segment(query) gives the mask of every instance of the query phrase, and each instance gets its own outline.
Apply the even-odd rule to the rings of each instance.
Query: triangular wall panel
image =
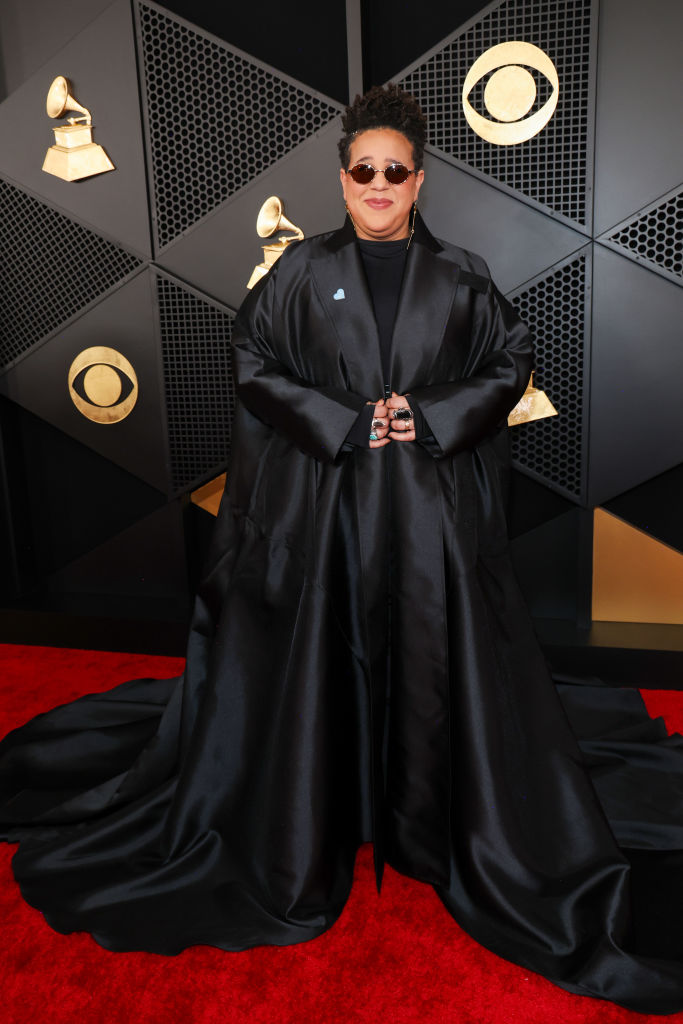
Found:
[[[0,105],[0,173],[63,211],[143,256],[151,255],[147,188],[132,14],[129,0],[117,0]],[[46,151],[54,142],[53,127],[65,123],[66,117],[50,120],[44,108],[51,81],[59,74],[70,80],[74,98],[93,115],[93,141],[103,147],[117,169],[75,182],[69,182],[42,171]]]
[[[683,378],[683,346],[680,342],[680,326],[683,322],[683,288],[597,243],[594,247],[592,321],[593,339],[590,381],[590,439],[588,500],[591,505],[600,505],[683,461],[683,403],[680,398]]]
[[[534,335],[535,364],[534,385],[545,391],[558,412],[557,416],[526,423],[510,428],[512,452],[516,465],[558,492],[581,503],[585,498],[587,475],[587,429],[589,382],[590,320],[588,298],[591,280],[591,256],[590,245],[508,296]]]
[[[168,490],[166,438],[161,383],[161,363],[154,320],[151,272],[145,269],[56,334],[50,341],[32,351],[0,379],[0,392],[15,402],[162,491]],[[69,394],[68,373],[72,362],[81,351],[96,346],[103,346],[120,352],[132,365],[138,380],[138,399],[131,412],[119,422],[103,424],[89,420],[76,408]]]
[[[600,508],[595,508],[594,520],[593,601],[593,619],[600,621],[647,622],[683,624],[683,555]]]
[[[131,252],[85,227],[0,177],[0,369],[10,364],[140,268],[141,260]]]
[[[230,343],[234,313],[165,274],[156,272],[154,276],[158,312],[172,493],[181,493],[203,483],[225,467],[228,457],[235,404],[235,386],[232,372]]]
[[[524,534],[513,539],[510,546],[515,572],[526,602],[532,614],[542,618],[551,618],[575,620],[580,606],[580,580],[579,563],[581,559],[580,509],[575,508],[570,511],[541,524]]]
[[[597,69],[594,201],[595,232],[600,236],[681,185],[681,171],[683,167],[683,133],[681,129],[681,96],[683,92],[683,62],[681,58],[681,40],[683,36],[683,4],[677,0],[600,0],[599,56]]]
[[[160,599],[166,599],[170,610],[183,604],[187,588],[187,576],[182,525],[182,512],[178,502],[173,502],[147,514],[71,562],[49,577],[45,587],[53,592],[59,592],[140,596],[154,601],[156,608]],[[88,502],[88,491],[83,489],[83,501]]]
[[[683,462],[669,470],[651,478],[605,503],[605,510],[683,553]]]
[[[13,459],[6,466],[8,487],[15,500],[11,515],[20,541],[17,548],[17,570],[24,587],[32,590],[41,576],[58,570],[106,542],[108,538],[125,530],[132,524],[166,504],[164,494],[42,419],[22,409],[11,410]]]
[[[417,98],[429,119],[429,143],[446,156],[583,229],[590,234],[592,224],[592,107],[597,4],[589,0],[548,0],[533,2],[526,0],[500,0],[456,32],[396,79]],[[480,138],[470,127],[464,115],[461,98],[464,79],[477,58],[494,45],[519,39],[537,46],[553,61],[559,76],[559,101],[553,117],[541,132],[528,141],[515,145],[496,145]],[[531,114],[550,96],[550,83],[542,72],[534,72],[538,97]],[[483,98],[485,75],[475,87],[470,100],[477,111],[487,116]]]
[[[227,477],[227,473],[222,473],[191,493],[191,502],[215,517],[218,515],[221,500],[225,487]]]
[[[683,185],[666,196],[638,212],[600,237],[599,241],[677,283],[683,284]]]
[[[161,8],[158,4],[137,0],[137,8],[152,175],[155,230],[158,249],[165,246],[284,155],[339,114],[341,106]]]

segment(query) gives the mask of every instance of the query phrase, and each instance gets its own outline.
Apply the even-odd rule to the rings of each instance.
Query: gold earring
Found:
[[[413,209],[412,220],[409,238],[407,246],[405,251],[407,252],[410,246],[414,232],[415,228],[415,222],[417,207],[417,202],[415,201],[413,205]]]

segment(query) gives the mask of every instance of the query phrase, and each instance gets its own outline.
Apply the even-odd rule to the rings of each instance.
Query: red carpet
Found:
[[[39,913],[22,902],[10,871],[11,848],[0,844],[0,910],[4,927],[0,953],[0,1017],[8,1024],[75,1024],[299,1024],[561,1024],[622,1024],[663,1020],[683,1024],[683,1013],[664,1018],[631,1013],[601,1001],[569,995],[538,976],[507,963],[479,947],[458,928],[430,888],[387,869],[381,897],[374,890],[370,846],[360,850],[352,895],[338,923],[320,938],[298,946],[229,953],[198,946],[173,959],[147,954],[112,954],[100,948],[85,934],[62,936],[50,931]],[[179,659],[68,650],[0,645],[0,734],[50,706],[134,677],[177,675],[183,668]],[[644,694],[651,715],[663,714],[672,731],[683,729],[683,693],[651,692]]]

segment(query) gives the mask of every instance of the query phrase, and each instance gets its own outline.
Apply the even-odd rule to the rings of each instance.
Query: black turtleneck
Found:
[[[408,240],[404,239],[385,241],[375,241],[359,239],[358,243],[372,300],[378,329],[381,358],[385,385],[390,384],[389,375],[392,336],[407,254]]]

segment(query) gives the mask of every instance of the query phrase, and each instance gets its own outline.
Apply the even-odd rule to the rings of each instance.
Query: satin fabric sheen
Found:
[[[530,338],[478,257],[433,238],[418,217],[403,281],[391,354],[391,386],[415,395],[433,436],[429,443],[346,450],[344,440],[363,405],[381,396],[383,380],[376,327],[352,227],[292,245],[245,302],[234,327],[233,352],[239,398],[231,463],[206,574],[197,596],[184,677],[167,681],[139,680],[52,710],[10,734],[0,746],[0,819],[4,838],[21,841],[13,866],[24,895],[58,931],[88,930],[106,948],[173,954],[194,943],[236,950],[263,943],[290,944],[313,938],[334,924],[348,896],[358,844],[373,840],[378,888],[384,863],[431,884],[456,920],[485,946],[574,992],[602,997],[643,1012],[667,1014],[683,1008],[683,970],[673,907],[662,898],[662,878],[680,877],[682,746],[651,725],[637,697],[565,682],[560,700],[541,656],[510,567],[503,510],[507,459],[506,415],[524,390],[531,366]],[[657,785],[657,810],[641,795]]]

